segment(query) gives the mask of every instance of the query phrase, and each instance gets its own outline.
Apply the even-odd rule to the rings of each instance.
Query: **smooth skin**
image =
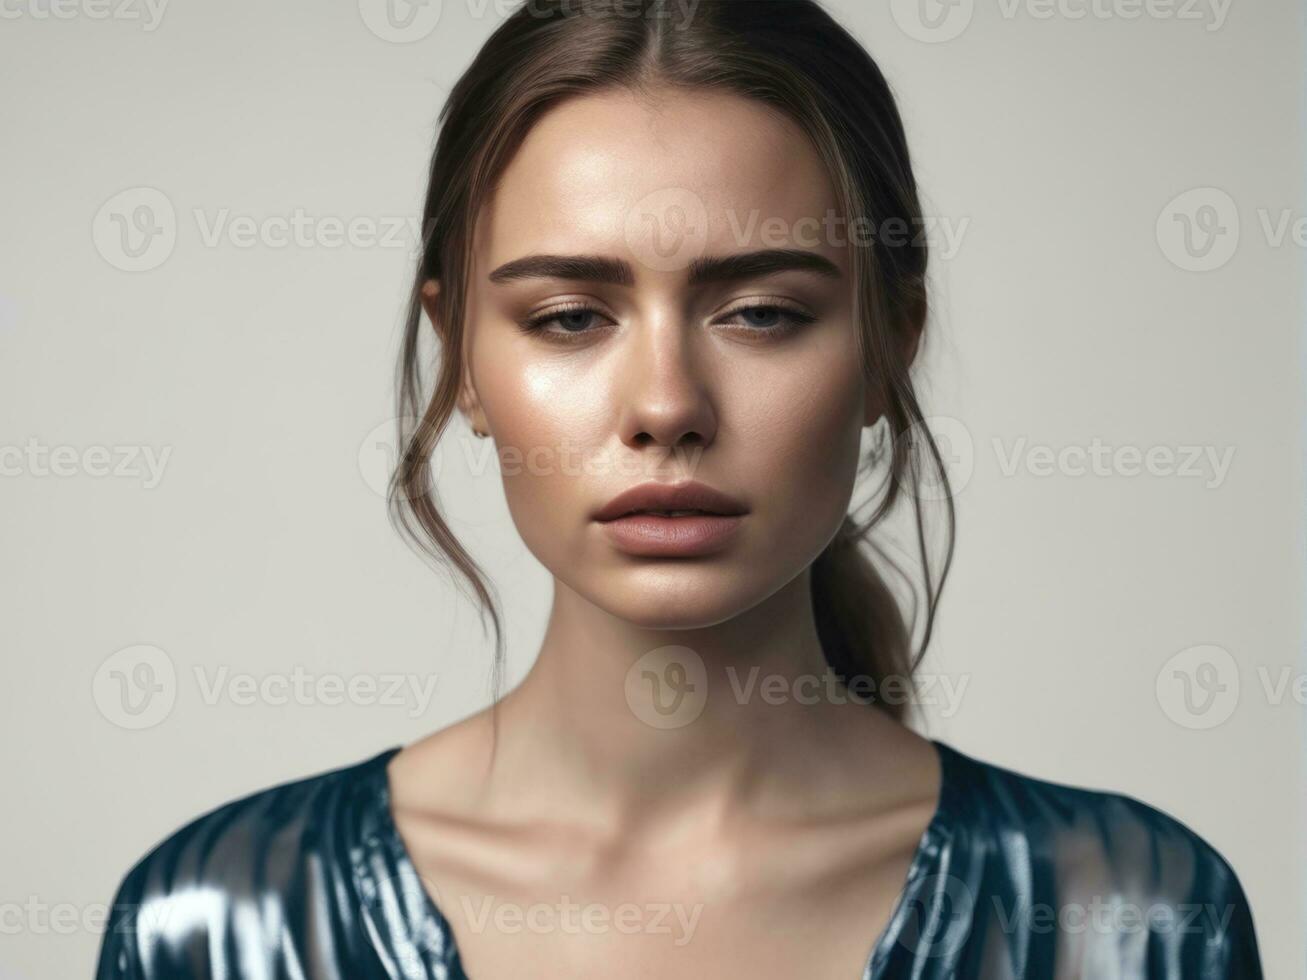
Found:
[[[503,458],[536,461],[503,468],[507,504],[525,543],[556,580],[552,610],[538,658],[525,680],[499,702],[500,737],[492,766],[489,708],[404,748],[388,765],[395,822],[432,897],[448,919],[472,979],[714,977],[858,979],[903,887],[911,857],[938,804],[939,761],[929,742],[871,706],[837,699],[762,695],[762,678],[821,678],[826,672],[810,601],[809,566],[833,536],[851,502],[861,430],[881,416],[861,373],[851,308],[849,244],[813,226],[836,208],[836,198],[816,152],[793,122],[757,103],[727,94],[663,90],[651,97],[617,90],[566,101],[539,120],[512,161],[477,227],[469,292],[462,409],[471,425],[492,437]],[[618,492],[647,480],[707,482],[750,508],[729,548],[697,558],[636,558],[617,550],[591,515]],[[689,646],[706,666],[707,696],[693,721],[660,729],[631,697],[628,674],[651,649]],[[837,274],[814,263],[692,283],[689,262],[772,250],[782,227],[792,249],[822,256]],[[625,281],[494,274],[526,257],[593,256],[630,265]],[[667,245],[639,215],[652,206],[667,230],[701,205],[708,224],[684,262],[664,261]],[[569,928],[559,903],[595,904],[590,924]],[[439,282],[428,282],[423,295],[435,328]],[[598,464],[565,467],[564,449]],[[739,696],[755,666],[759,685]]]

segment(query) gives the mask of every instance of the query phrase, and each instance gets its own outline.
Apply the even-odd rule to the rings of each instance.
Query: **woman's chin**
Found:
[[[767,597],[769,590],[752,588],[742,581],[739,570],[717,569],[711,572],[696,573],[683,570],[670,573],[633,572],[625,576],[619,575],[602,584],[587,597],[613,616],[641,628],[667,630],[690,630],[712,627],[732,619]]]

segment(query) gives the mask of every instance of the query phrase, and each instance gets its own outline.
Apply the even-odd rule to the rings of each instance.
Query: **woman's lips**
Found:
[[[709,485],[693,480],[675,484],[650,481],[630,488],[620,493],[593,514],[594,519],[603,522],[641,513],[667,514],[683,511],[706,513],[712,515],[737,516],[748,512],[747,506]]]
[[[616,519],[598,522],[615,546],[628,554],[641,557],[689,557],[716,552],[727,546],[742,524],[745,515],[702,514],[679,516],[666,516],[649,513],[634,513]]]

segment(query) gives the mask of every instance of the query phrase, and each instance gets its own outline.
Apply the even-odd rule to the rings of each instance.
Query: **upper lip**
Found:
[[[747,513],[747,507],[720,491],[701,483],[691,481],[679,484],[647,483],[638,485],[619,494],[602,507],[595,515],[596,521],[610,521],[636,512],[647,511],[696,510],[719,515],[733,516]]]

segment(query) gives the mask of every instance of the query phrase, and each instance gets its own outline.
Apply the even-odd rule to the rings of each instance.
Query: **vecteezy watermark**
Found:
[[[23,901],[0,901],[0,935],[50,935],[65,936],[79,934],[103,934],[109,917],[110,906],[104,903],[50,902],[37,895],[30,895]]]
[[[0,0],[0,20],[28,19],[36,21],[85,19],[90,20],[109,20],[141,23],[143,31],[150,33],[158,28],[170,0]]]
[[[421,219],[411,215],[317,215],[297,206],[284,213],[258,215],[234,212],[230,207],[190,209],[189,216],[193,222],[197,240],[202,248],[269,249],[397,249],[413,251],[421,240]],[[143,272],[158,268],[174,253],[179,233],[179,219],[171,198],[154,187],[134,187],[117,193],[104,203],[93,220],[92,235],[97,252],[113,267],[127,272]]]
[[[404,44],[420,41],[430,35],[440,22],[443,10],[443,0],[358,0],[358,8],[364,24],[375,36],[386,42]]]
[[[891,0],[890,11],[897,25],[908,36],[916,40],[928,43],[941,43],[953,40],[960,36],[970,25],[975,13],[975,0]]]
[[[260,216],[233,214],[227,207],[214,210],[193,209],[193,214],[203,247],[212,248],[225,244],[244,249],[263,247],[275,249],[296,248],[384,248],[411,249],[417,242],[419,220],[412,216],[384,216],[358,215],[347,218],[331,215],[313,215],[298,207],[285,214]]]
[[[1169,658],[1158,671],[1155,684],[1157,700],[1166,716],[1183,727],[1196,730],[1213,728],[1227,720],[1233,714],[1240,697],[1240,679],[1238,667],[1232,655],[1222,647],[1212,644],[1200,644],[1183,649]]]
[[[625,453],[609,445],[586,446],[565,439],[554,445],[526,445],[500,444],[463,433],[451,447],[443,441],[432,451],[428,465],[431,484],[453,464],[470,475],[480,477],[497,471],[502,476],[532,475],[537,476],[595,477],[599,476],[621,478],[624,483],[634,483],[642,478],[666,481],[670,472],[679,480],[691,479],[704,453],[703,446],[673,446],[640,454]],[[367,486],[382,497],[388,493],[391,477],[400,459],[395,420],[373,427],[362,439],[357,456],[359,471]]]
[[[410,718],[424,714],[430,704],[438,678],[436,674],[377,673],[314,673],[297,664],[288,673],[272,672],[263,675],[232,673],[226,665],[211,670],[197,665],[194,672],[202,703],[209,707],[225,701],[238,706],[265,705],[335,706],[342,705],[408,708]]]
[[[141,445],[93,445],[82,448],[69,445],[47,445],[32,436],[23,446],[0,445],[0,477],[64,478],[82,476],[105,478],[139,480],[145,490],[154,489],[161,483],[164,469],[173,451],[173,446],[156,447]]]
[[[918,480],[904,483],[904,489],[919,501],[931,502],[957,496],[965,489],[974,474],[976,458],[974,441],[967,426],[956,418],[941,415],[925,417],[915,423],[899,438],[905,441],[924,463],[927,450],[927,437],[934,443],[943,465],[943,474],[933,466],[925,465],[917,468]]]
[[[1262,689],[1268,704],[1275,706],[1282,704],[1288,699],[1299,706],[1307,706],[1307,672],[1288,665],[1282,665],[1273,672],[1269,666],[1260,665],[1257,670]]]
[[[399,461],[400,455],[398,444],[398,419],[392,419],[376,426],[363,437],[358,448],[357,461],[360,474],[365,484],[379,496],[385,497],[389,494],[390,483]],[[430,483],[434,485],[443,469],[443,455],[439,446],[432,452],[428,465]],[[406,431],[414,432],[419,421],[416,417],[404,417]],[[397,487],[397,492],[403,492],[403,487]]]
[[[1013,439],[993,437],[990,442],[1001,477],[1009,478],[1020,476],[1078,478],[1133,478],[1142,477],[1199,480],[1207,490],[1221,487],[1231,471],[1237,447],[1194,444],[1156,445],[1113,445],[1096,436],[1086,444],[1038,445],[1024,436]],[[914,425],[900,438],[914,441],[918,455],[924,453],[925,435],[932,437],[942,459],[947,484],[933,466],[920,469],[918,484],[908,484],[906,490],[922,500],[939,500],[950,494],[956,496],[967,486],[975,471],[977,459],[976,443],[966,423],[950,416],[931,416]]]
[[[0,901],[0,935],[48,935],[65,936],[79,934],[103,935],[110,931],[116,934],[162,935],[179,925],[178,920],[193,921],[185,902],[151,900],[140,903],[124,902],[105,903],[101,902],[82,903],[50,900],[39,895],[30,895],[22,900]],[[0,970],[0,977],[7,976]]]
[[[946,216],[924,215],[913,218],[889,218],[877,220],[867,216],[848,218],[831,209],[821,219],[813,216],[791,220],[775,216],[763,219],[758,208],[742,216],[734,209],[727,209],[725,216],[736,245],[742,247],[755,243],[772,248],[798,246],[811,248],[825,245],[836,248],[849,246],[867,248],[879,245],[892,248],[927,248],[943,259],[956,258],[970,223],[970,217],[955,219]]]
[[[759,703],[776,706],[788,704],[910,704],[940,707],[944,718],[957,713],[970,679],[969,675],[923,674],[908,676],[890,674],[880,678],[866,673],[841,677],[829,668],[821,673],[765,673],[756,665],[744,670],[728,664],[725,669],[725,689],[737,704]],[[649,651],[632,664],[625,677],[625,696],[632,714],[653,728],[668,729],[684,727],[699,718],[706,706],[710,684],[708,667],[695,649],[680,645],[669,645]]]
[[[869,704],[942,706],[941,717],[956,715],[971,675],[927,674],[873,676],[869,674],[857,674],[841,678],[829,669],[823,673],[790,675],[779,673],[763,674],[757,665],[742,673],[731,664],[725,670],[735,702],[742,704],[755,700],[772,705],[791,703],[810,705],[820,703],[841,704],[852,703]]]
[[[709,229],[709,218],[706,206],[699,195],[685,188],[669,187],[648,194],[631,207],[625,218],[623,231],[627,247],[640,263],[654,271],[677,271],[688,267],[705,254]]]
[[[688,479],[693,475],[703,454],[703,447],[670,447],[642,456],[618,452],[606,445],[598,447],[583,447],[565,440],[556,445],[535,445],[526,447],[507,444],[494,446],[486,441],[471,445],[478,452],[467,457],[468,469],[477,475],[487,472],[493,460],[502,474],[508,476],[527,474],[538,476],[562,475],[571,477],[604,475],[637,478],[643,476],[654,478],[674,467],[679,478]]]
[[[366,877],[361,881],[364,905],[387,915],[394,895],[405,906],[421,905],[428,901],[444,914],[451,912],[456,901],[462,912],[462,925],[473,933],[599,935],[615,933],[626,935],[666,935],[677,946],[685,946],[692,938],[705,904],[655,901],[635,902],[576,901],[564,893],[556,899],[526,902],[506,900],[487,894],[453,896],[410,867],[374,883]]]
[[[903,917],[896,939],[897,944],[909,950],[915,958],[946,957],[956,950],[970,933],[976,902],[976,894],[962,877],[937,871],[910,880],[902,899]]]
[[[1012,477],[1022,470],[1035,477],[1065,476],[1132,477],[1143,475],[1162,478],[1201,479],[1206,489],[1219,489],[1228,474],[1235,454],[1235,447],[1227,446],[1220,450],[1216,447],[1195,445],[1110,446],[1096,436],[1087,446],[1073,445],[1059,447],[1029,444],[1024,436],[1005,446],[1002,439],[994,437],[993,446],[1002,475]]]
[[[523,903],[501,901],[491,896],[482,896],[477,901],[465,896],[460,899],[466,923],[473,933],[541,934],[596,935],[615,933],[626,935],[667,935],[675,946],[683,946],[691,941],[704,906],[701,902],[690,906],[676,902],[624,902],[612,904],[601,902],[576,902],[564,893],[556,901]]]
[[[500,21],[522,10],[529,17],[541,19],[563,16],[612,16],[626,19],[663,20],[672,31],[683,31],[693,19],[701,0],[675,0],[661,4],[651,4],[637,0],[560,0],[548,3],[538,0],[463,0],[460,5],[472,19],[482,20],[492,15]],[[404,44],[422,40],[433,32],[440,21],[446,0],[359,0],[359,9],[364,23],[373,34],[387,42]]]
[[[1140,20],[1171,21],[1200,25],[1208,32],[1220,30],[1226,21],[1234,0],[996,0],[997,6],[1004,20],[1012,20],[1023,17],[1038,21],[1064,20],[1069,21],[1095,20],[1102,21],[1136,21]]]
[[[1187,271],[1204,272],[1219,269],[1230,261],[1238,247],[1240,236],[1240,214],[1234,199],[1226,192],[1214,187],[1201,187],[1184,192],[1173,199],[1164,207],[1156,222],[1157,241],[1165,257],[1179,268]]]
[[[624,691],[628,707],[637,718],[654,729],[679,729],[693,722],[701,715],[707,702],[708,690],[707,670],[703,660],[693,648],[680,645],[667,645],[649,651],[634,662],[625,675]]]
[[[1214,903],[1163,900],[1135,901],[1119,895],[1092,895],[1085,901],[1070,901],[1054,905],[1046,902],[1026,902],[1008,907],[1000,895],[991,896],[998,928],[1007,935],[1023,934],[1096,935],[1118,937],[1143,933],[1158,935],[1204,935],[1213,943],[1221,942],[1236,908],[1233,903],[1218,905]]]
[[[1178,651],[1163,664],[1156,679],[1158,702],[1169,719],[1186,728],[1197,730],[1214,728],[1230,718],[1248,690],[1257,691],[1268,706],[1278,707],[1288,703],[1307,708],[1307,673],[1297,666],[1284,664],[1274,667],[1264,664],[1256,668],[1257,686],[1244,685],[1238,664],[1228,650],[1213,644],[1201,644]]]
[[[172,659],[163,649],[147,644],[139,644],[120,649],[104,660],[94,676],[92,687],[93,698],[102,715],[118,727],[131,730],[150,728],[162,722],[171,712],[177,697],[176,671]]]
[[[409,717],[417,717],[428,711],[438,679],[437,674],[313,672],[298,664],[287,672],[270,672],[260,675],[233,671],[227,666],[195,665],[192,673],[202,705],[211,707],[225,702],[237,706],[270,705],[385,707],[407,709]],[[178,673],[171,657],[158,646],[139,644],[118,650],[101,664],[92,682],[92,696],[100,712],[108,721],[124,729],[139,730],[156,726],[171,714],[179,693]]]
[[[1220,30],[1226,22],[1233,0],[995,0],[997,12],[1004,22],[1022,19],[1038,22],[1119,21],[1129,22],[1141,20],[1170,21],[1201,25],[1208,32]],[[890,9],[896,24],[909,38],[928,43],[941,43],[957,39],[971,26],[977,7],[975,0],[891,0]]]
[[[1167,203],[1157,219],[1156,236],[1163,255],[1178,268],[1193,272],[1210,272],[1222,268],[1234,258],[1242,242],[1249,238],[1246,229],[1250,223],[1241,217],[1239,205],[1229,193],[1216,187],[1200,187],[1183,192]],[[1255,211],[1255,226],[1266,248],[1277,249],[1291,246],[1307,250],[1307,216],[1288,208],[1257,207]]]
[[[759,208],[745,212],[731,207],[710,213],[701,196],[686,187],[666,187],[650,193],[630,207],[623,222],[624,243],[642,265],[656,271],[675,271],[686,268],[705,255],[708,239],[716,223],[730,238],[735,248],[761,247],[770,249],[831,247],[929,248],[945,260],[957,256],[970,225],[970,218],[932,215],[901,217],[844,216],[832,208],[824,214],[799,217],[764,216]]]
[[[151,187],[136,187],[117,192],[102,205],[92,221],[92,238],[97,251],[112,267],[129,272],[149,271],[163,264],[171,255],[175,247],[177,235],[176,213],[171,201],[163,192]]]
[[[663,21],[668,29],[675,31],[684,30],[693,20],[702,0],[668,0],[662,3],[650,3],[645,0],[523,0],[464,0],[473,16],[481,17],[492,7],[502,19],[522,8],[528,16],[544,19],[562,16],[612,17],[629,20]]]

